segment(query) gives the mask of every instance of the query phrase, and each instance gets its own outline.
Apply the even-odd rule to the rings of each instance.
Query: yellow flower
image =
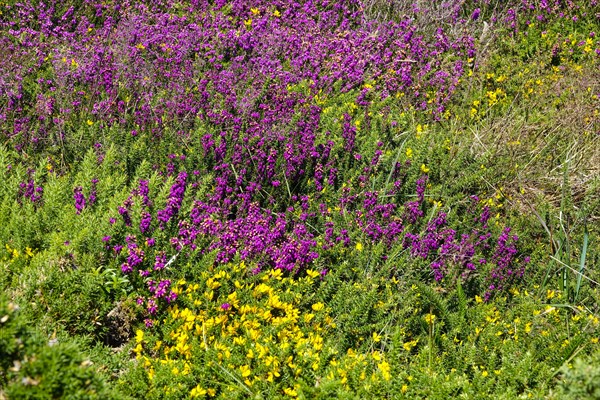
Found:
[[[380,336],[377,332],[373,332],[372,338],[373,336],[373,340],[375,343],[379,343],[381,340],[381,334]]]
[[[139,358],[141,353],[143,350],[143,348],[141,344],[138,344],[133,350],[136,355],[136,358]]]
[[[420,168],[423,173],[428,173],[430,170],[431,169],[424,164],[422,164]]]
[[[359,241],[356,245],[356,249],[359,251],[362,251],[363,250],[363,246]]]
[[[314,278],[318,277],[321,274],[317,271],[315,271],[308,269],[306,272],[309,277]]]
[[[242,377],[246,378],[246,377],[250,376],[251,372],[250,368],[248,365],[244,365],[239,367]]]
[[[411,349],[417,345],[418,341],[418,340],[419,339],[404,343],[403,346],[406,351],[410,351]]]
[[[271,277],[278,280],[281,280],[283,276],[283,273],[281,269],[274,269],[276,270],[272,270],[270,274]]]
[[[241,336],[238,336],[233,339],[233,343],[238,345],[243,346],[245,344],[246,340],[245,338]]]
[[[389,364],[385,361],[384,361],[380,363],[379,362],[378,367],[382,373],[383,377],[386,381],[389,381],[391,379],[391,375],[390,372],[391,368]]]
[[[425,321],[429,324],[433,324],[436,318],[437,317],[433,314],[426,314],[425,317]]]
[[[136,343],[141,343],[143,341],[144,335],[144,331],[143,331],[139,329],[136,332],[136,339],[135,337]]]
[[[203,396],[207,394],[207,390],[202,388],[199,384],[198,386],[197,386],[191,390],[190,395],[192,398]]]
[[[411,148],[407,148],[405,153],[408,158],[412,158],[413,154],[414,154],[413,150]]]
[[[324,304],[321,302],[320,302],[313,304],[312,307],[313,310],[318,312],[324,308]]]

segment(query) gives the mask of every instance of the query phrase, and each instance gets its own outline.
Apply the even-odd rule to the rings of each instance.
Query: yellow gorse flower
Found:
[[[433,324],[436,318],[436,315],[430,313],[425,315],[425,321],[429,324]]]

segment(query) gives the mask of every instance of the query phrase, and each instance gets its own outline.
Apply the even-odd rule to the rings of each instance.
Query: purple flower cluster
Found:
[[[219,249],[217,259],[220,263],[232,260],[234,256],[238,255],[243,259],[255,260],[260,265],[291,271],[304,267],[317,258],[318,254],[315,250],[317,243],[308,226],[301,221],[290,221],[289,217],[276,215],[268,210],[260,209],[256,203],[251,204],[245,214],[231,220],[222,217],[217,209],[206,204],[198,201],[190,215],[190,224],[182,224],[179,233],[178,243],[193,248],[195,239],[200,235],[216,238],[209,247],[209,250]]]
[[[497,246],[491,261],[494,263],[495,267],[491,270],[490,277],[491,282],[485,294],[487,300],[490,298],[494,291],[503,290],[517,279],[523,277],[526,265],[530,262],[530,257],[525,257],[522,261],[518,262],[517,257],[518,252],[516,246],[518,239],[518,235],[510,235],[511,228],[506,227],[497,240]]]
[[[165,208],[157,212],[157,218],[162,229],[164,229],[165,224],[169,222],[178,212],[181,207],[186,188],[187,173],[183,171],[178,175],[176,180],[170,190],[170,194]],[[140,230],[142,229],[142,225],[140,223]]]
[[[83,189],[81,186],[77,186],[79,187],[74,188],[74,195],[73,195],[75,203],[76,214],[79,215],[84,208],[85,208],[86,202],[85,196],[82,194]]]
[[[276,156],[288,155],[291,172],[297,167],[295,157],[303,158],[303,149],[286,149],[293,141],[281,137],[277,128],[290,123],[295,112],[321,90],[324,94],[356,91],[358,106],[368,107],[376,91],[383,98],[402,93],[407,108],[412,104],[439,116],[461,78],[463,60],[474,55],[474,38],[454,34],[441,28],[431,37],[422,36],[411,15],[397,22],[365,22],[360,2],[353,0],[331,4],[328,0],[298,1],[235,0],[227,3],[200,0],[180,6],[186,11],[181,14],[171,12],[179,7],[171,0],[121,4],[114,6],[97,3],[96,8],[105,10],[100,15],[70,11],[58,15],[60,8],[28,0],[12,6],[0,25],[5,33],[0,42],[13,56],[0,59],[0,89],[6,94],[0,117],[2,132],[16,139],[17,147],[54,145],[54,141],[68,140],[64,128],[72,116],[83,116],[95,129],[90,129],[91,141],[96,127],[123,126],[129,137],[138,138],[146,134],[159,138],[168,128],[184,137],[199,124],[211,124],[223,128],[205,137],[205,149],[218,165],[238,137],[266,139],[249,153],[263,158],[266,176],[270,152],[265,144],[279,139],[282,145]],[[38,96],[26,96],[22,82],[30,76],[43,75],[41,71],[52,71],[51,75],[38,80]],[[309,107],[304,123],[319,116],[321,110]],[[307,84],[310,94],[287,89]],[[361,87],[367,82],[374,82],[376,90]],[[463,2],[455,0],[452,7],[460,9]],[[467,20],[454,19],[454,24],[467,24]],[[420,15],[428,10],[414,10]]]
[[[34,175],[34,170],[29,170],[28,173],[29,179],[25,182],[20,182],[19,185],[18,197],[18,201],[22,204],[23,198],[29,201],[35,205],[39,205],[42,203],[43,191],[43,186],[37,186],[33,177]]]
[[[75,187],[73,192],[74,204],[76,210],[76,214],[79,215],[83,210],[87,206],[92,206],[96,201],[97,197],[97,193],[96,186],[98,179],[94,178],[91,182],[91,186],[90,193],[88,197],[87,202],[83,192],[83,188],[80,186]]]

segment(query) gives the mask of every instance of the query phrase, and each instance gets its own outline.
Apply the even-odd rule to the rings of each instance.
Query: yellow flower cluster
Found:
[[[137,331],[133,353],[141,361],[149,380],[156,383],[159,376],[168,375],[172,386],[177,382],[188,388],[181,395],[194,397],[233,396],[229,391],[242,391],[246,394],[272,390],[279,396],[297,397],[300,389],[296,384],[300,376],[319,376],[325,380],[334,380],[344,385],[348,384],[351,375],[358,376],[359,381],[389,381],[392,377],[391,367],[382,352],[360,354],[351,349],[345,354],[339,354],[333,335],[337,326],[326,303],[310,300],[320,275],[318,271],[307,270],[299,277],[288,277],[278,269],[248,279],[248,268],[243,262],[237,265],[228,265],[217,271],[203,273],[197,284],[180,280],[174,287],[179,296],[178,304],[171,307],[166,317],[160,322],[163,336]],[[231,385],[215,385],[215,376],[219,376]],[[382,337],[375,331],[374,343],[380,342]],[[197,368],[211,370],[212,378]],[[164,388],[173,391],[174,387]]]
[[[15,248],[12,248],[9,244],[5,244],[5,248],[11,260],[14,260],[18,258],[22,255],[23,255],[27,258],[31,258],[34,254],[32,248],[28,247],[26,247],[24,252],[21,252]],[[4,260],[8,262],[8,258],[5,257]]]
[[[564,294],[554,288],[511,288],[509,297],[487,302],[475,295],[463,331],[448,330],[449,319],[415,296],[413,315],[419,319],[419,326],[428,328],[424,335],[418,335],[408,326],[399,325],[397,331],[383,328],[361,333],[351,348],[340,346],[341,327],[337,328],[333,310],[337,306],[319,297],[321,281],[319,271],[307,270],[292,276],[278,270],[253,274],[254,267],[240,263],[209,268],[192,282],[180,281],[174,284],[179,299],[151,331],[137,331],[133,351],[150,385],[150,389],[169,398],[251,398],[259,396],[266,398],[312,398],[317,387],[337,387],[350,393],[375,393],[398,383],[397,390],[409,397],[418,385],[412,381],[414,377],[438,367],[444,358],[443,349],[456,348],[459,353],[477,343],[479,354],[471,365],[473,385],[497,381],[511,372],[503,362],[494,358],[496,353],[507,354],[517,349],[525,349],[540,341],[558,352],[578,344],[579,337],[587,337],[585,346],[597,346],[599,319],[584,308],[568,309],[559,307]],[[507,312],[503,305],[509,299],[521,306]],[[569,319],[570,337],[560,328],[566,315]],[[356,289],[370,284],[356,282]],[[463,374],[453,368],[450,373]],[[390,342],[396,349],[390,353]],[[435,340],[427,339],[428,335],[435,336]]]

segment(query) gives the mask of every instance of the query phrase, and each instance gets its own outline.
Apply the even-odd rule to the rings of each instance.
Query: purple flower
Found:
[[[176,292],[171,291],[165,298],[165,301],[166,299],[167,303],[171,303],[175,301],[176,300],[178,296]]]
[[[129,264],[125,262],[125,263],[122,264],[121,267],[122,272],[126,274],[131,273],[133,269],[132,268]]]
[[[147,212],[144,212],[140,221],[139,228],[141,233],[143,234],[149,231],[152,218],[151,214]]]
[[[152,315],[156,314],[157,310],[158,312],[158,307],[154,299],[149,299],[147,303],[147,311]]]

